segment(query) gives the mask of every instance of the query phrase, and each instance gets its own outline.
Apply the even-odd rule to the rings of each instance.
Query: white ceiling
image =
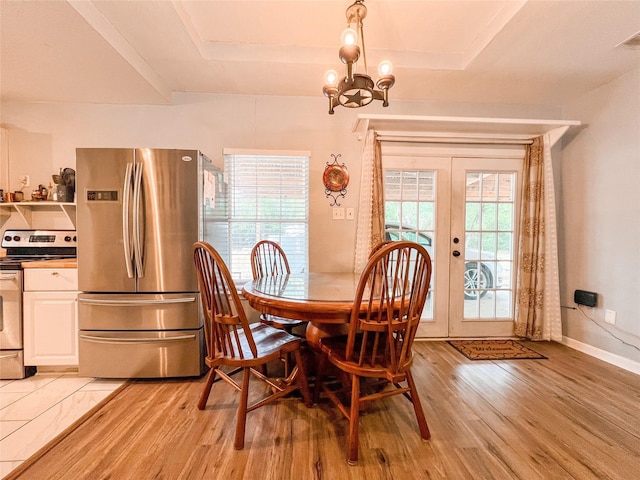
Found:
[[[137,104],[171,104],[173,92],[201,92],[309,96],[322,96],[323,73],[330,68],[342,71],[338,55],[340,32],[347,26],[344,14],[350,0],[276,0],[124,1],[74,0],[24,1],[0,0],[0,93],[3,100]],[[390,99],[548,105],[561,105],[640,66],[640,50],[618,45],[640,31],[640,0],[580,0],[574,1],[526,0],[367,0],[368,13],[364,26],[369,73],[375,77],[377,63],[384,58],[394,61],[396,80]]]

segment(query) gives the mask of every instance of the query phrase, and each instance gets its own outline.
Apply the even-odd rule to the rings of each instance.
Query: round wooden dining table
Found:
[[[262,313],[274,315],[286,318],[308,320],[306,338],[313,348],[317,348],[319,339],[325,336],[335,335],[346,333],[353,303],[360,275],[353,273],[340,273],[306,272],[308,273],[278,275],[262,277],[244,284],[242,293],[252,308]]]

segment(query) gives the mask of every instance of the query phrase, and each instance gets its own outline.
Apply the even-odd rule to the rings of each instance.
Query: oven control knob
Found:
[[[21,240],[20,236],[16,235],[13,238],[13,240],[17,242]]]
[[[77,242],[77,238],[75,235],[73,238],[74,243],[75,242]]]
[[[69,236],[65,236],[64,239],[64,241],[69,242],[71,241],[71,237]]]
[[[11,241],[12,237],[8,235],[4,237],[4,240],[8,242]]]

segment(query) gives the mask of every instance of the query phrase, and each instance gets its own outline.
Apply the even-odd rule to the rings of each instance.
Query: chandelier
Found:
[[[340,80],[335,70],[326,71],[323,92],[329,99],[329,114],[334,114],[334,107],[340,105],[350,108],[357,108],[365,106],[375,100],[383,101],[383,107],[388,107],[388,90],[395,84],[395,78],[392,74],[392,63],[387,60],[382,61],[378,67],[379,77],[375,85],[379,90],[374,89],[374,82],[368,74],[363,32],[363,20],[366,16],[367,10],[363,0],[357,0],[346,9],[347,28],[342,34],[342,46],[339,51],[339,57],[346,66],[346,76]],[[362,54],[364,71],[356,74],[356,64]]]

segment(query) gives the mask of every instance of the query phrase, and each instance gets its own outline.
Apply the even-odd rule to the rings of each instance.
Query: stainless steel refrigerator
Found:
[[[204,370],[203,327],[199,304],[198,287],[192,253],[192,244],[201,239],[220,246],[225,244],[223,175],[206,156],[195,150],[122,149],[80,148],[76,150],[76,179],[79,295],[78,302],[79,337],[79,373],[83,376],[110,378],[182,377],[200,375]]]

